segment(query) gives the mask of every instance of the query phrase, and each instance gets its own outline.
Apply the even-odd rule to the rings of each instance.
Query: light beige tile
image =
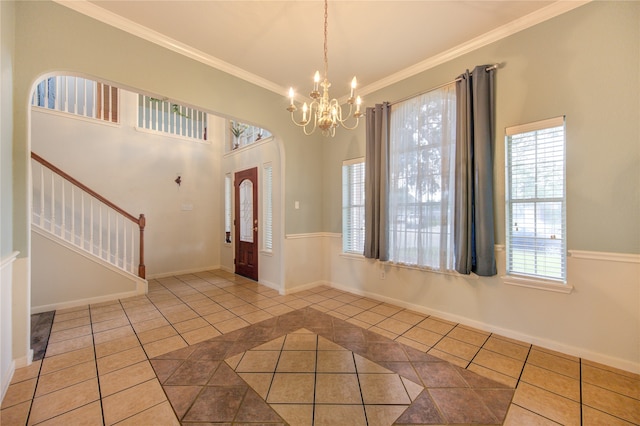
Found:
[[[274,372],[280,355],[280,353],[276,351],[247,351],[244,355],[235,369],[237,373],[244,372]]]
[[[357,354],[354,354],[354,358],[356,365],[356,369],[358,374],[370,373],[373,374],[387,374],[391,373],[391,371],[383,367],[378,364],[363,357]]]
[[[483,346],[483,348],[521,361],[525,361],[529,352],[529,347],[514,343],[492,335],[486,342]]]
[[[166,325],[161,327],[142,332],[137,333],[138,338],[143,345],[149,343],[159,340],[178,335],[174,327],[170,325]]]
[[[362,404],[362,399],[357,375],[353,373],[325,373],[316,375],[315,404]]]
[[[520,361],[482,348],[477,354],[473,360],[473,364],[477,364],[514,378],[518,378],[522,371],[524,365],[524,361]],[[539,376],[542,373],[538,373]]]
[[[580,379],[580,365],[578,362],[568,359],[565,357],[552,354],[545,350],[544,351],[534,346],[531,351],[526,362],[570,377],[576,379]]]
[[[309,403],[313,403],[314,399],[314,390],[315,378],[313,373],[275,373],[266,401],[269,403],[297,403],[302,404]]]
[[[453,355],[456,357],[469,361],[473,359],[476,355],[480,349],[480,347],[473,345],[454,339],[453,339],[446,336],[438,342],[434,347],[434,349]]]
[[[99,344],[95,346],[95,353],[97,358],[99,358],[123,351],[129,349],[140,346],[140,342],[136,336],[127,336],[127,337],[116,339],[105,343]]]
[[[373,326],[368,329],[369,330],[388,338],[392,340],[395,340],[399,335],[399,334],[383,329],[377,326]]]
[[[40,375],[36,391],[36,396],[38,397],[61,389],[93,378],[97,377],[96,365],[94,360],[90,360],[90,361],[72,366],[70,367],[47,374]]]
[[[38,424],[44,426],[57,426],[80,425],[101,425],[103,420],[101,406],[99,401],[95,401],[53,418]]]
[[[51,330],[53,332],[74,328],[90,324],[90,320],[89,316],[83,317],[65,321],[55,322],[53,324]]]
[[[580,404],[540,388],[528,384],[524,382],[520,382],[517,388],[513,399],[513,403],[518,405],[540,415],[564,425],[580,425]]]
[[[472,345],[480,347],[485,343],[489,336],[489,333],[482,332],[458,325],[457,327],[456,327],[447,334],[447,337],[456,339]]]
[[[262,398],[266,400],[268,392],[270,388],[272,381],[273,377],[273,373],[243,373],[239,372],[238,375]]]
[[[375,325],[378,327],[396,334],[400,335],[404,333],[412,327],[412,325],[392,318],[388,318]]]
[[[207,324],[205,327],[200,328],[183,333],[182,334],[183,339],[190,345],[193,345],[204,341],[221,335],[221,333],[212,326]]]
[[[421,314],[408,310],[403,310],[391,316],[391,318],[413,325],[415,325],[426,319],[426,315]]]
[[[158,328],[165,326],[170,325],[168,321],[163,317],[161,316],[154,319],[152,319],[135,323],[132,323],[132,327],[133,327],[136,333],[140,333]]]
[[[619,371],[606,370],[589,365],[582,364],[582,381],[622,394],[640,401],[640,379],[635,379],[629,376],[630,375],[619,374]]]
[[[75,310],[70,312],[62,313],[56,313],[54,317],[54,324],[71,320],[82,318],[89,318],[89,312],[88,307],[83,308],[85,309]]]
[[[418,327],[426,329],[439,334],[445,335],[451,331],[455,326],[455,324],[447,321],[437,319],[434,317],[429,317],[417,324]]]
[[[356,371],[354,358],[352,351],[342,350],[319,350],[317,353],[317,373],[355,373]]]
[[[314,334],[288,334],[285,339],[283,350],[294,350],[298,351],[305,350],[316,350],[317,346],[317,336]]]
[[[558,426],[559,424],[526,409],[514,404],[511,404],[508,411],[504,422],[504,426]]]
[[[107,396],[155,378],[155,373],[149,362],[146,360],[100,376],[100,384],[101,394],[103,398]]]
[[[403,309],[396,306],[385,303],[382,304],[378,305],[368,309],[371,313],[372,312],[382,315],[386,317],[389,317],[402,310]]]
[[[256,311],[248,314],[242,315],[242,319],[251,324],[254,324],[265,320],[274,317],[271,314],[262,310],[258,310]]]
[[[604,425],[609,426],[632,426],[633,423],[628,422],[616,417],[612,416],[601,411],[597,410],[585,405],[582,406],[583,420],[583,426],[600,426]]]
[[[387,405],[410,404],[411,400],[408,395],[400,378],[397,374],[375,374],[359,373],[358,375],[362,392],[362,397],[365,404],[380,404]]]
[[[366,310],[370,310],[375,307],[381,304],[382,303],[375,300],[367,298],[363,298],[355,300],[349,304],[362,308]]]
[[[223,334],[231,332],[250,325],[249,323],[238,317],[230,319],[213,324],[216,329]]]
[[[99,400],[98,384],[97,377],[84,382],[79,383],[34,399],[29,418],[29,424],[35,424],[75,409],[95,401]]]
[[[171,352],[175,350],[183,348],[188,346],[184,340],[181,336],[175,336],[159,340],[143,345],[144,350],[146,353],[148,358],[150,359],[163,354]]]
[[[252,351],[281,351],[284,343],[285,337],[286,336],[282,336],[278,338],[277,338],[253,348]]]
[[[582,391],[583,404],[635,424],[640,424],[640,401],[608,390],[588,383],[583,382]]]
[[[446,352],[439,350],[435,348],[431,348],[427,353],[431,355],[447,361],[462,368],[467,368],[469,361]]]
[[[580,362],[580,358],[575,356],[574,356],[564,353],[556,351],[546,348],[538,346],[532,346],[532,349],[541,352],[563,358],[577,363]]]
[[[289,425],[302,426],[313,426],[313,410],[314,406],[311,404],[269,404]]]
[[[94,351],[93,347],[87,347],[82,349],[50,357],[47,357],[42,360],[42,368],[40,374],[45,374],[89,361],[94,360]]]
[[[37,361],[33,361],[31,365],[24,367],[16,369],[12,378],[11,383],[17,383],[26,380],[34,378],[38,376],[42,362],[42,359]]]
[[[479,365],[474,363],[472,363],[467,369],[476,373],[484,377],[491,379],[495,381],[511,388],[515,388],[517,384],[518,379],[498,372]]]
[[[97,323],[92,324],[92,329],[93,333],[98,333],[117,328],[129,325],[129,320],[126,318],[120,318]]]
[[[93,344],[93,335],[87,335],[62,341],[55,343],[50,343],[47,347],[46,353],[46,357],[49,357],[57,355],[68,352],[76,351],[76,350],[92,346]]]
[[[209,325],[209,323],[199,316],[198,318],[191,319],[180,323],[173,324],[173,326],[178,333],[183,333],[200,328],[204,327]]]
[[[367,329],[371,327],[371,326],[372,325],[354,318],[346,318],[345,321],[349,323],[353,324],[364,329]]]
[[[531,364],[527,364],[523,370],[521,380],[528,383],[578,402],[580,402],[580,384],[579,380],[573,379],[555,372],[541,368]]]
[[[8,408],[33,399],[34,393],[36,386],[37,379],[33,378],[33,379],[26,380],[13,384],[8,387],[4,398],[2,401],[2,409]]]
[[[27,419],[31,405],[31,400],[15,405],[8,408],[3,408],[0,412],[0,424],[13,425],[23,425],[27,424]]]
[[[145,360],[147,359],[146,355],[141,346],[137,346],[102,358],[97,359],[98,374],[103,375],[111,372]]]
[[[423,328],[418,327],[414,327],[403,334],[403,337],[413,340],[427,346],[431,347],[437,344],[443,337],[443,336],[439,334]]]
[[[111,425],[134,415],[142,412],[156,405],[166,401],[165,395],[158,381],[153,379],[104,398],[102,399],[105,425]]]
[[[375,325],[382,321],[384,321],[387,317],[372,311],[364,311],[355,316],[354,318],[361,321],[371,325]]]
[[[291,312],[295,310],[284,304],[280,304],[278,305],[273,306],[263,309],[267,312],[275,316],[277,316],[282,315],[286,313]]]
[[[126,337],[135,335],[135,334],[130,324],[125,326],[116,328],[105,331],[98,333],[94,333],[93,339],[94,338],[95,345]]]
[[[399,336],[394,340],[405,345],[413,348],[418,350],[422,352],[426,352],[430,350],[432,348],[431,347],[413,340],[406,338],[403,336]]]
[[[96,314],[91,314],[91,322],[94,323],[119,319],[127,319],[125,312],[120,307],[120,309],[107,312],[103,312]]]
[[[362,405],[315,405],[314,426],[331,426],[339,424],[348,424],[352,426],[365,426],[367,424],[364,413],[364,409]]]
[[[180,422],[178,421],[172,408],[169,402],[165,401],[146,410],[140,413],[126,419],[118,423],[118,426],[127,426],[152,425],[175,426],[180,426]]]
[[[316,368],[316,351],[283,351],[280,355],[276,369],[276,372],[282,373],[289,372],[296,372],[300,373],[307,372],[314,372]]]
[[[211,324],[214,325],[217,323],[219,323],[230,319],[237,318],[237,316],[231,312],[225,309],[226,310],[216,312],[205,316],[203,318]]]
[[[404,405],[367,405],[365,408],[368,424],[373,425],[393,425],[398,418],[408,407]]]
[[[586,359],[582,359],[581,362],[583,366],[586,365],[621,375],[625,376],[631,379],[640,381],[640,374],[634,373],[627,371],[619,369],[599,363]]]
[[[81,326],[53,332],[51,332],[49,339],[49,344],[55,343],[74,338],[90,335],[92,331],[91,325],[86,325]]]
[[[343,304],[335,309],[335,311],[344,315],[348,317],[353,317],[365,312],[362,308],[348,304]],[[373,324],[368,321],[364,321],[370,324]],[[358,318],[358,319],[363,320],[362,318]],[[290,303],[289,306],[293,306]]]
[[[327,311],[325,313],[333,317],[343,320],[349,320],[350,318],[350,317],[344,314],[340,313],[336,311]],[[365,328],[367,328],[370,326],[367,323]]]

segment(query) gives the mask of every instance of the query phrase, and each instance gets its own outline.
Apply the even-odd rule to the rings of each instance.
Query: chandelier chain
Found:
[[[324,17],[324,78],[327,79],[328,77],[328,44],[327,40],[328,36],[327,37],[328,31],[328,0],[325,0]]]

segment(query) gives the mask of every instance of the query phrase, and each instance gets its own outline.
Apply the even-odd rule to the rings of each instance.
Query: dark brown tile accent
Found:
[[[150,361],[150,362],[160,383],[164,383],[175,371],[182,364],[183,360],[172,360],[154,359]]]
[[[205,387],[196,399],[191,407],[183,418],[184,421],[200,421],[221,422],[232,422],[242,401],[244,396],[248,389],[248,386],[219,387],[215,387]]]
[[[437,388],[428,390],[434,401],[441,411],[446,421],[453,424],[466,423],[495,424],[499,422],[488,409],[472,389],[456,388]]]
[[[179,418],[182,418],[190,407],[202,388],[201,386],[162,386],[174,410]]]
[[[251,389],[249,389],[239,409],[235,418],[235,422],[249,422],[253,424],[256,422],[263,422],[270,423],[275,422],[280,423],[284,421],[277,414],[256,392]]]
[[[184,361],[182,365],[166,380],[164,384],[169,385],[204,385],[208,383],[212,375],[220,364],[220,361],[206,360],[193,360],[189,359]]]
[[[446,362],[433,362],[429,363],[423,362],[414,362],[413,364],[425,387],[432,388],[448,387],[451,388],[464,388],[468,386],[466,382],[462,378],[458,372],[458,369],[453,365]]]
[[[418,396],[411,406],[410,405],[394,423],[399,424],[442,424],[446,423],[426,389]]]

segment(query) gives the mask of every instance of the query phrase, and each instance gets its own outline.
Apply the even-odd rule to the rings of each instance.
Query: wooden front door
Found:
[[[258,281],[258,195],[257,168],[253,168],[236,173],[234,186],[235,190],[235,272],[240,275]]]

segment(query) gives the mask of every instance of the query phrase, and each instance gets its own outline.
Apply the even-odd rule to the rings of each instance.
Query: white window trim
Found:
[[[504,284],[535,289],[568,294],[573,291],[573,286],[567,283],[561,281],[545,280],[539,278],[511,274],[500,277]]]

